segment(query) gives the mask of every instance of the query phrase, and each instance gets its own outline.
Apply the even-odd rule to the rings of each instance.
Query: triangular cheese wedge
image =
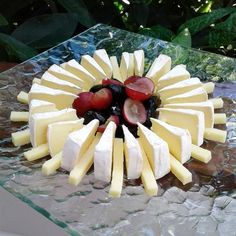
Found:
[[[36,113],[41,113],[53,111],[57,111],[56,106],[54,103],[49,102],[41,100],[34,99],[32,100],[31,100],[29,104],[29,108],[30,116]]]
[[[118,80],[122,82],[123,82],[121,75],[120,70],[118,63],[117,58],[116,56],[111,56],[110,59],[112,65],[113,77],[113,78]]]
[[[144,51],[142,50],[136,50],[136,52],[135,50],[133,54],[134,56],[134,74],[138,76],[143,76],[144,70]]]
[[[129,77],[133,75],[134,73],[134,59],[133,54],[131,54],[127,52],[123,52],[121,58],[120,67],[120,71],[123,82],[124,81]]]

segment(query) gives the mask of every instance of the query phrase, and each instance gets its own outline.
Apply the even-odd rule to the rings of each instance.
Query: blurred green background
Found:
[[[161,39],[174,42],[188,47],[192,47],[221,54],[232,57],[236,57],[236,3],[232,0],[217,1],[201,0],[109,0],[86,0],[0,0],[0,61],[17,62],[23,61],[73,36],[98,23],[105,23],[120,28]]]

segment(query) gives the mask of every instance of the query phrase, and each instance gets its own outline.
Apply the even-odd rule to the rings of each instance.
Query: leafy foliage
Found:
[[[100,22],[167,41],[171,41],[176,44],[188,47],[192,46],[202,49],[225,54],[229,56],[235,56],[236,36],[236,10],[231,0],[201,0],[197,1],[191,0],[159,0],[100,0],[96,1],[92,0],[23,0],[0,0],[0,7],[1,11],[0,18],[0,60],[6,60],[23,61],[39,52],[55,45],[88,28]]]

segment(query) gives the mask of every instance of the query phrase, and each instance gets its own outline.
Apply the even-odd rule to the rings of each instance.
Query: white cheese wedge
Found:
[[[185,163],[186,162],[190,159],[191,155],[191,147],[192,143],[191,136],[188,130],[187,129],[183,129],[175,126],[170,125],[162,121],[152,118],[151,117],[152,127],[152,131],[153,131],[168,144],[169,149],[171,154],[177,158],[181,163]]]
[[[209,99],[209,100],[213,105],[214,109],[218,109],[223,108],[224,102],[222,99],[223,98],[212,98],[214,99]]]
[[[31,99],[29,106],[30,116],[36,113],[41,113],[53,111],[57,111],[56,106],[54,103],[49,102],[41,100],[33,99],[32,101]]]
[[[46,72],[42,75],[41,80],[41,85],[46,86],[50,88],[61,90],[65,91],[70,93],[77,94],[81,92],[81,88],[70,82],[63,80],[59,79],[53,75],[47,72]]]
[[[98,82],[101,81],[101,80],[106,78],[106,75],[104,71],[103,70],[95,60],[94,58],[93,58],[89,55],[83,55],[81,59],[81,65],[95,77]]]
[[[124,136],[124,150],[126,166],[127,178],[130,179],[136,179],[140,177],[142,171],[143,163],[143,159],[140,146],[137,140],[133,135],[128,129],[125,125],[122,125]]]
[[[84,89],[89,89],[94,85],[96,81],[95,77],[82,66],[76,61],[76,60],[72,59],[65,64],[65,68],[66,70],[80,78],[80,79],[84,81]]]
[[[157,86],[158,90],[159,90],[165,87],[178,82],[185,80],[190,78],[190,74],[183,66],[179,65],[177,65],[167,73],[161,77],[158,81]]]
[[[10,118],[11,121],[16,122],[28,122],[29,116],[29,112],[24,112],[26,111],[21,112],[15,111],[11,111]]]
[[[123,82],[122,77],[120,71],[119,65],[118,64],[117,57],[115,56],[111,56],[110,59],[112,67],[113,74],[113,78],[114,78],[122,82]]]
[[[191,152],[191,156],[195,159],[202,162],[207,163],[211,160],[212,156],[210,151],[206,149],[204,149],[198,146],[192,144]]]
[[[109,196],[114,198],[122,196],[121,195],[123,183],[123,178],[124,172],[123,168],[124,162],[123,141],[123,139],[119,138],[115,138],[114,141],[113,161],[112,179],[110,188],[109,192]]]
[[[83,80],[82,80],[78,77],[66,70],[59,66],[55,64],[51,66],[50,66],[48,70],[49,73],[53,75],[62,80],[64,80],[72,83],[81,88],[83,88],[84,83]]]
[[[94,155],[94,175],[97,180],[100,180],[106,182],[110,182],[111,179],[112,163],[113,146],[115,135],[116,128],[116,124],[114,122],[110,121],[105,130],[98,144],[96,145]]]
[[[170,71],[171,67],[171,58],[169,56],[162,54],[160,54],[154,61],[151,66],[146,76],[147,77],[153,80],[154,84],[157,85],[159,78],[160,78],[164,75]]]
[[[214,124],[226,124],[227,120],[226,114],[224,113],[215,113],[214,116]]]
[[[65,66],[67,62],[63,62],[65,63],[61,63],[60,66],[61,68],[65,69]]]
[[[60,153],[59,153],[50,159],[45,162],[42,167],[42,173],[45,175],[49,175],[55,173],[57,169],[59,169],[61,167],[62,153],[61,151]]]
[[[34,85],[34,83],[41,84],[41,79],[35,78],[34,78],[32,82]]]
[[[107,53],[105,49],[99,49],[94,52],[93,57],[95,60],[103,70],[105,72],[106,76],[106,77],[110,79],[112,76],[112,67],[111,62]]]
[[[47,139],[49,147],[50,155],[53,156],[62,151],[65,141],[68,135],[72,132],[78,130],[83,127],[83,123],[84,119],[82,117],[81,119],[69,121],[65,121],[53,123],[48,125],[47,135]]]
[[[121,58],[120,67],[120,71],[123,82],[124,81],[129,77],[133,75],[134,71],[134,62],[132,60],[134,59],[132,55],[131,54],[127,52],[123,52]]]
[[[202,84],[199,78],[189,78],[191,79],[184,80],[173,84],[165,87],[158,91],[159,94],[162,102],[164,102],[167,98],[182,94],[190,91],[194,89],[202,87]]]
[[[91,144],[86,151],[83,156],[79,159],[77,163],[74,167],[70,173],[69,178],[69,183],[76,186],[77,185],[81,182],[82,179],[88,171],[92,165],[93,163],[94,157],[94,153],[95,147],[99,141],[101,137],[101,133],[98,132],[94,138]]]
[[[27,104],[29,103],[29,98],[28,93],[27,93],[23,91],[21,91],[17,96],[17,100],[22,103]]]
[[[96,119],[92,120],[92,121],[82,128],[69,134],[65,142],[62,152],[62,160],[61,167],[67,171],[71,171],[81,157],[85,152],[91,143],[97,130],[98,124],[99,126],[99,121]]]
[[[205,90],[201,87],[196,89],[195,89],[188,92],[171,97],[167,98],[164,102],[164,104],[183,103],[185,103],[203,102],[208,100],[208,96]]]
[[[209,83],[205,83],[204,82],[203,87],[208,94],[213,93],[215,86],[216,85],[212,82],[207,82]]]
[[[29,100],[31,101],[34,99],[47,101],[53,103],[55,103],[57,109],[63,109],[69,107],[71,107],[74,100],[77,96],[74,94],[70,93],[60,90],[52,89],[45,86],[40,85],[36,84],[33,84],[29,93]]]
[[[170,124],[171,125],[186,129],[190,132],[192,139],[192,143],[199,146],[202,145],[203,141],[203,137],[205,128],[204,113],[200,111],[193,110],[187,109],[178,109],[164,108],[160,108],[159,111],[159,119]]]
[[[47,129],[49,124],[61,121],[77,120],[76,110],[70,108],[62,110],[53,112],[37,113],[30,116],[29,122],[30,134],[30,139],[33,147],[36,147],[47,142]]]
[[[31,150],[24,152],[24,154],[25,158],[29,161],[34,161],[42,158],[48,155],[49,155],[49,150],[47,142],[46,144],[42,144],[37,147],[31,149]]]
[[[227,136],[227,131],[214,128],[206,128],[204,133],[204,137],[205,139],[217,142],[225,143]]]
[[[25,129],[25,130],[15,132],[11,134],[12,142],[14,145],[15,146],[20,146],[30,143],[30,131],[29,129]]]
[[[144,59],[145,59],[144,55],[144,51],[142,50],[136,50],[136,52],[135,50],[133,54],[134,56],[134,74],[138,76],[143,76],[144,70]]]
[[[155,178],[151,167],[149,163],[148,159],[142,147],[142,144],[139,138],[139,144],[140,146],[143,159],[143,167],[141,175],[141,179],[146,193],[150,196],[156,196],[158,191],[158,186]]]
[[[148,158],[150,164],[154,173],[155,178],[157,179],[161,178],[170,172],[170,160],[169,149],[167,143],[156,134],[152,131],[144,126],[142,124],[138,123],[138,134],[140,137],[140,141],[145,152]]]
[[[206,102],[192,103],[182,103],[170,104],[166,104],[165,103],[164,108],[181,109],[190,109],[200,111],[204,113],[205,124],[205,128],[212,128],[214,124],[214,109],[213,104],[209,101],[204,101]]]

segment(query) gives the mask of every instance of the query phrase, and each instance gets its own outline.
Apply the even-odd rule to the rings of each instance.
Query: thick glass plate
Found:
[[[236,60],[218,55],[186,48],[162,41],[99,24],[71,39],[5,72],[0,75],[0,132],[1,136],[0,147],[1,152],[0,161],[0,182],[1,186],[73,235],[83,234],[88,235],[226,235],[235,235],[236,229],[235,219],[236,213],[236,121],[235,113],[236,109],[235,99],[236,95],[236,84],[232,82],[236,77]],[[223,109],[218,111],[227,113],[227,125],[218,128],[228,129],[227,142],[223,144],[206,141],[203,146],[212,151],[212,161],[206,165],[192,160],[184,165],[193,173],[193,183],[183,186],[171,173],[159,181],[159,192],[157,197],[148,197],[139,183],[132,181],[124,181],[124,186],[121,198],[117,199],[108,198],[109,185],[103,184],[94,180],[93,172],[86,176],[78,187],[71,186],[67,182],[67,173],[60,171],[52,176],[44,177],[41,173],[41,165],[46,159],[31,163],[25,160],[22,153],[30,148],[30,146],[16,147],[12,145],[10,136],[12,132],[25,128],[26,124],[12,123],[8,120],[11,110],[26,111],[28,107],[17,102],[16,96],[21,90],[29,91],[33,77],[40,77],[45,70],[53,63],[59,64],[72,58],[79,60],[82,54],[92,54],[96,48],[105,48],[110,55],[120,56],[123,51],[132,51],[142,47],[145,51],[147,68],[155,57],[162,52],[172,57],[174,64],[184,63],[193,76],[197,76],[204,81],[210,80],[218,82],[213,96],[223,96],[225,104]]]

